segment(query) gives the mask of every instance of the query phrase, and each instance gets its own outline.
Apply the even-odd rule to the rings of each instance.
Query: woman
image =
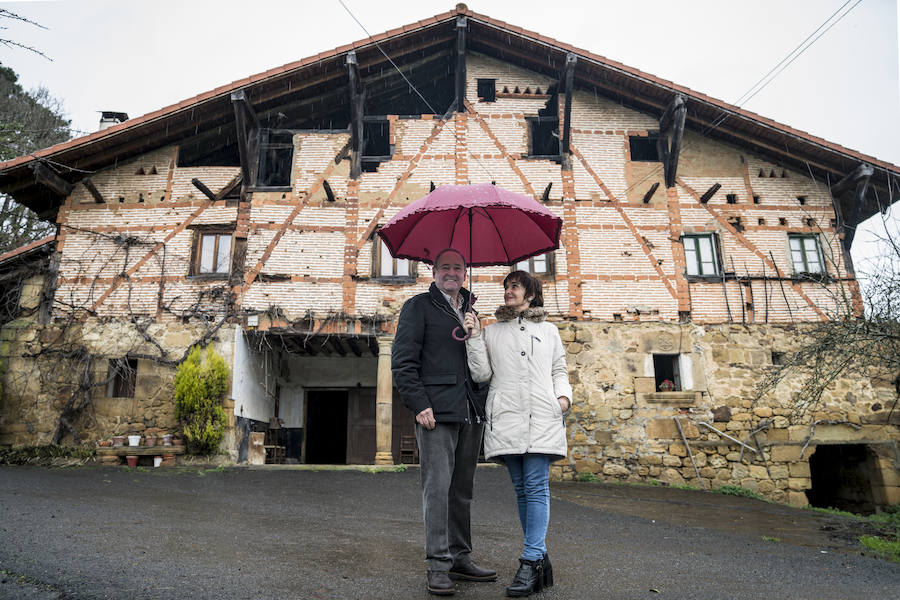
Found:
[[[549,517],[549,467],[552,462],[566,456],[567,446],[564,415],[570,408],[572,393],[568,378],[564,349],[556,326],[545,321],[547,313],[544,309],[540,281],[524,271],[514,271],[504,279],[504,304],[495,312],[498,322],[481,330],[479,322],[473,313],[466,313],[464,324],[472,334],[467,342],[468,360],[473,379],[478,382],[490,381],[487,403],[487,425],[484,438],[484,456],[506,464],[516,492],[519,516],[524,535],[524,546],[518,571],[512,583],[506,590],[508,596],[527,596],[553,584],[552,568],[546,550],[545,540]]]

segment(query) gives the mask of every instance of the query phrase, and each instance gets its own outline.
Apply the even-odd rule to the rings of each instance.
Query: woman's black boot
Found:
[[[532,561],[519,558],[520,566],[511,585],[506,588],[506,595],[512,597],[522,597],[531,595],[533,593],[541,591],[543,583],[543,559]]]
[[[552,565],[550,561],[549,557],[547,553],[543,553],[542,561],[543,575],[543,587],[550,587],[554,585]]]

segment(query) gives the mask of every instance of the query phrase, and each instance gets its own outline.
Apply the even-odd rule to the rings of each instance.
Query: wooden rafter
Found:
[[[70,183],[58,175],[49,167],[42,162],[36,162],[31,165],[34,176],[36,182],[45,186],[58,195],[63,196],[68,196],[74,188],[74,184]]]
[[[86,177],[81,180],[82,185],[87,189],[94,199],[95,203],[106,203],[102,195],[93,182],[90,177]]]

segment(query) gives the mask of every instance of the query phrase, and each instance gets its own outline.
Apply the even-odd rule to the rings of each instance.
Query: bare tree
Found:
[[[798,336],[798,346],[783,356],[781,364],[775,365],[757,387],[757,400],[774,390],[779,383],[795,377],[801,378],[801,387],[793,398],[794,414],[800,416],[820,405],[827,390],[840,377],[857,377],[894,385],[896,395],[886,414],[889,421],[900,397],[900,226],[899,203],[881,215],[881,232],[877,235],[879,253],[857,266],[858,282],[838,282],[827,287],[835,302],[828,320],[804,327],[802,336]],[[858,300],[861,296],[864,308],[861,312]]]

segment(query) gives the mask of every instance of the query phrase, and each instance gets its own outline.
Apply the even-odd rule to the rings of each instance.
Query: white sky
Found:
[[[46,30],[4,19],[0,35],[34,47],[51,57],[52,62],[23,50],[0,47],[0,62],[14,69],[26,89],[42,85],[62,100],[75,129],[88,133],[97,128],[99,110],[122,111],[136,117],[244,77],[367,37],[337,0],[143,0],[45,0],[0,2],[0,6],[43,25]],[[732,103],[832,15],[846,0],[761,0],[738,2],[718,0],[470,0],[467,4],[474,11],[537,32]],[[898,63],[898,9],[896,0],[864,0],[746,105],[746,109],[894,164],[900,164],[900,67]],[[456,6],[452,0],[343,0],[372,35],[447,11]],[[868,238],[860,232],[857,246]]]

